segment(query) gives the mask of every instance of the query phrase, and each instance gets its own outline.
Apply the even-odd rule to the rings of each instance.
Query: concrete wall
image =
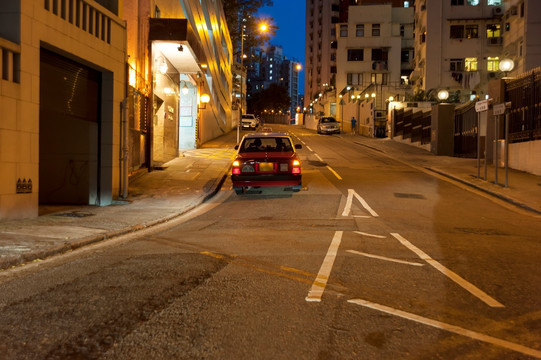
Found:
[[[111,29],[110,43],[69,21],[68,11],[63,19],[60,8],[58,14],[46,9],[43,1],[22,1],[20,11],[20,43],[16,44],[0,38],[0,46],[12,48],[15,53],[20,54],[20,81],[0,80],[0,219],[33,217],[38,216],[39,162],[40,52],[41,47],[56,51],[64,56],[111,75],[105,77],[104,82],[110,82],[112,88],[104,89],[102,106],[101,121],[103,128],[110,130],[101,137],[102,173],[105,177],[100,180],[101,194],[100,204],[110,203],[118,191],[119,177],[120,125],[120,104],[124,96],[125,81],[124,73],[126,25],[115,15],[93,1],[85,2],[111,20]],[[18,179],[31,179],[33,184],[32,193],[21,194],[16,193],[16,184]]]

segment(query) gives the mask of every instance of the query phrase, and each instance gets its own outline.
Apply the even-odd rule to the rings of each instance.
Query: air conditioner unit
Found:
[[[496,16],[503,16],[504,12],[504,11],[503,7],[494,7],[493,10],[493,15]]]

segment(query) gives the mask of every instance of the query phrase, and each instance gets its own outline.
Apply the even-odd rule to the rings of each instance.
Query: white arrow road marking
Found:
[[[322,264],[318,274],[305,300],[309,302],[320,302],[332,269],[337,253],[339,247],[342,239],[343,231],[336,231],[333,238],[328,250],[325,258]]]
[[[478,298],[484,302],[488,305],[492,307],[504,307],[504,305],[499,302],[488,295],[484,292],[455,273],[447,268],[437,261],[429,257],[428,255],[397,233],[390,233],[394,237],[409,249],[415,253],[422,259],[446,276]]]
[[[487,335],[460,327],[424,317],[389,307],[371,302],[361,299],[351,299],[348,302],[390,314],[440,329],[470,338],[488,343],[521,353],[541,359],[541,351],[523,346],[509,341],[500,339]]]
[[[386,238],[386,236],[379,235],[367,233],[358,231],[354,231],[354,233],[365,236],[379,238]],[[357,217],[359,216],[354,216]]]
[[[415,266],[424,266],[424,264],[423,264],[396,259],[381,256],[357,251],[355,250],[348,250],[345,252],[347,252],[367,257],[372,258],[398,263]]]
[[[351,212],[352,201],[354,196],[361,204],[373,217],[377,217],[379,216],[368,204],[363,198],[352,189],[348,189],[348,195],[345,207],[342,216],[349,216],[350,210]]]

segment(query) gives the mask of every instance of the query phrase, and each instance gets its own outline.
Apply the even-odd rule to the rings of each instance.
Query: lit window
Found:
[[[404,8],[408,8],[410,4],[409,5],[409,1],[404,1]]]
[[[487,71],[498,71],[499,69],[499,58],[497,57],[488,57],[487,60]]]
[[[487,30],[486,34],[487,38],[497,38],[501,36],[500,27],[500,25],[498,24],[488,24],[487,26]]]
[[[478,38],[478,25],[466,25],[465,32],[465,37],[469,39],[474,38]]]
[[[471,57],[473,58],[466,58],[465,61],[465,71],[477,71],[478,69],[478,65],[477,58]]]
[[[502,4],[502,0],[487,0],[487,5],[492,6],[501,6]]]
[[[479,4],[479,0],[467,0],[467,5],[474,6],[478,6]]]

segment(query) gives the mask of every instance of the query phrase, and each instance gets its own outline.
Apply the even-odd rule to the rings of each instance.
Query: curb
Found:
[[[500,194],[489,190],[477,185],[455,176],[429,167],[425,167],[426,170],[430,171],[458,182],[495,197],[501,200],[511,204],[522,209],[533,213],[537,215],[541,215],[541,211],[537,210],[517,201],[513,199]]]
[[[31,251],[17,257],[0,260],[0,272],[19,266],[25,265],[26,263],[40,261],[46,258],[78,249],[83,247],[89,245],[131,233],[133,233],[159,225],[168,222],[185,214],[215,196],[219,191],[227,178],[230,165],[228,165],[227,169],[219,179],[216,184],[212,189],[204,195],[200,196],[194,204],[188,207],[181,212],[176,213],[139,225],[132,225],[122,229],[114,230],[104,233],[98,235],[94,235],[58,246],[38,251]]]

